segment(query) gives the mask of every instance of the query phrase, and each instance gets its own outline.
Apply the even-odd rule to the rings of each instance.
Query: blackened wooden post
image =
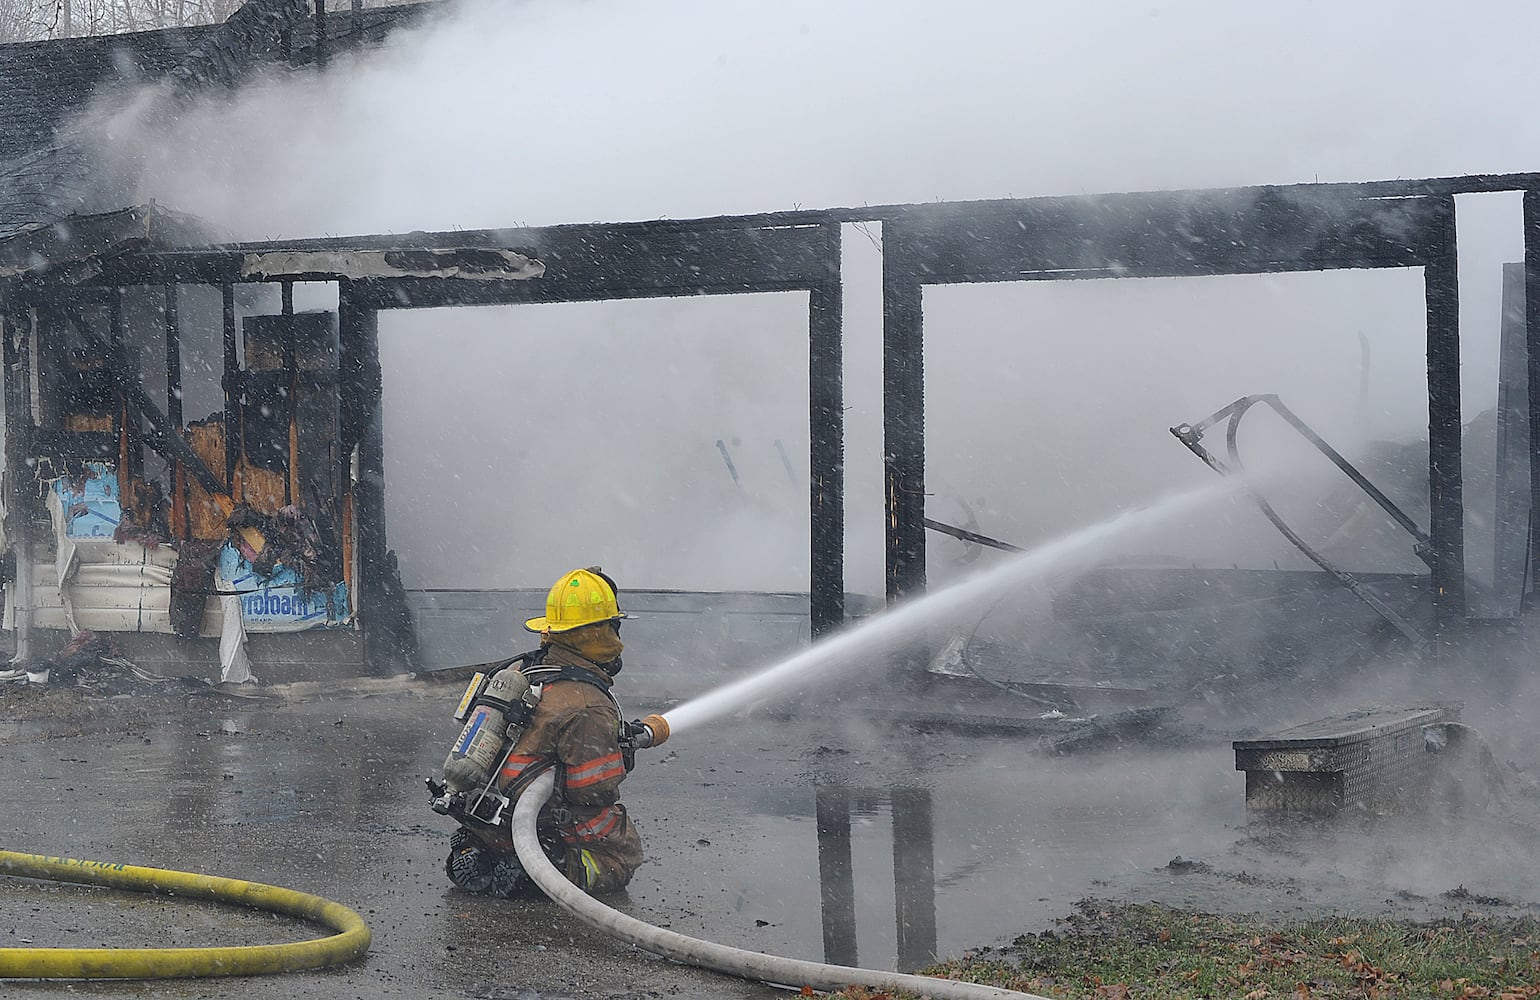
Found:
[[[345,281],[339,293],[339,378],[345,383],[339,388],[352,402],[353,415],[357,419],[358,477],[354,490],[352,525],[357,544],[358,575],[355,602],[363,629],[365,656],[372,669],[381,671],[403,659],[397,616],[405,612],[392,599],[392,580],[387,563],[387,539],[385,505],[382,379],[378,335],[378,315],[375,310],[358,307]]]
[[[926,582],[926,542],[924,534],[924,375],[921,284],[908,257],[905,234],[892,222],[883,225],[883,289],[885,505],[886,519],[886,594],[889,604],[909,594],[923,592]]]
[[[123,288],[115,287],[108,291],[108,332],[110,356],[103,360],[112,367],[121,367],[125,374],[137,376],[137,366],[130,365],[124,343]],[[136,426],[132,416],[132,409],[126,394],[120,392],[118,408],[122,434],[125,440]],[[127,475],[130,471],[124,467],[119,474]]]
[[[811,635],[814,639],[844,624],[844,461],[842,335],[841,231],[838,223],[822,226],[827,242],[824,249],[829,275],[810,289],[810,347],[809,351],[810,397],[810,499],[811,569],[810,592]]]
[[[120,366],[125,373],[137,377],[137,364],[131,364],[125,346],[123,304],[123,288],[115,287],[108,290],[108,339],[110,356],[103,361],[115,367]],[[120,406],[125,427],[133,427],[129,413],[129,403],[126,394],[120,394]]]
[[[46,316],[38,301],[29,295],[22,300],[23,328],[12,330],[14,340],[8,346],[10,350],[6,376],[10,390],[14,393],[15,408],[6,410],[6,469],[12,473],[2,477],[13,486],[7,496],[9,534],[14,545],[18,539],[25,544],[36,536],[35,523],[42,509],[35,487],[39,399],[47,385],[39,377],[35,396],[33,376],[38,364],[33,348],[42,353],[44,341],[43,331],[39,329]]]
[[[294,446],[297,432],[298,395],[297,327],[293,320],[293,281],[282,281],[281,286],[281,314],[289,320],[283,326],[282,360],[286,407],[285,425],[287,433],[285,452],[287,456],[287,467],[284,486],[286,504],[294,504],[301,500],[298,484],[300,472],[298,457]]]
[[[854,967],[858,964],[854,883],[851,832],[851,811],[849,789],[842,787],[820,785],[815,787],[815,809],[824,958],[825,963]]]
[[[1427,325],[1427,359],[1429,414],[1429,483],[1431,514],[1430,541],[1434,556],[1431,582],[1435,623],[1439,631],[1464,617],[1464,569],[1459,316],[1459,303],[1454,199],[1450,196],[1439,199],[1438,225],[1427,246],[1424,270]]]
[[[318,69],[326,69],[328,58],[327,17],[325,0],[315,0],[315,30],[316,62]]]
[[[27,367],[23,362],[22,346],[24,342],[23,332],[13,318],[22,312],[18,303],[0,300],[0,359],[4,368],[4,434],[3,451],[6,469],[11,470],[3,479],[6,488],[4,498],[8,510],[19,513],[27,510],[22,498],[25,492],[24,484],[29,477],[21,472],[28,469],[29,445],[25,431],[32,426],[32,416],[28,394],[30,383]],[[12,517],[8,526],[14,544],[28,540],[30,533],[16,529],[27,522],[25,517]],[[30,600],[30,595],[18,595],[18,600]]]
[[[120,466],[119,471],[120,483],[126,496],[132,481],[143,475],[143,456],[140,409],[127,392],[119,393],[119,409],[121,420],[119,451]],[[125,341],[124,316],[124,288],[115,286],[109,290],[109,345],[111,353],[110,364],[121,369],[129,377],[138,379],[138,351],[129,352]]]
[[[1540,513],[1540,457],[1535,446],[1540,439],[1540,189],[1525,190],[1523,201],[1524,261],[1524,290],[1528,379],[1530,482],[1530,506],[1529,567],[1532,575],[1540,565],[1540,533],[1535,527],[1537,517]],[[1526,589],[1523,608],[1528,609],[1531,596]]]
[[[223,364],[222,386],[224,393],[225,477],[226,490],[234,491],[234,474],[241,445],[240,411],[241,377],[238,352],[234,288],[233,284],[225,283],[222,287]]]
[[[368,416],[360,446],[359,461],[359,483],[362,499],[357,514],[361,552],[361,572],[368,590],[377,600],[384,590],[386,540],[382,387],[373,392],[373,406]],[[379,353],[377,312],[360,310],[355,327],[363,336],[363,354],[367,366],[366,377],[378,387],[382,382]]]
[[[179,433],[183,425],[183,400],[180,349],[180,331],[178,286],[172,283],[164,286],[165,361],[167,378],[167,420]]]
[[[184,433],[183,395],[180,347],[179,287],[175,282],[164,285],[163,315],[165,338],[165,364],[167,380],[167,424],[177,433]],[[177,476],[182,463],[168,455],[168,480],[171,492],[172,524],[180,523],[190,538],[190,529],[186,525],[185,504],[185,485]]]
[[[114,363],[124,360],[123,355],[124,342],[123,333],[123,289],[118,286],[109,290],[108,296],[109,312],[109,343],[115,356],[106,360]]]

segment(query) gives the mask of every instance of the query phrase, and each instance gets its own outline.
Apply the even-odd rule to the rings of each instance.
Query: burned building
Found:
[[[233,269],[156,269],[102,284],[103,269],[147,253],[170,256],[215,240],[206,224],[157,206],[133,204],[132,181],[109,169],[78,127],[82,115],[169,114],[207,91],[233,87],[254,71],[313,72],[334,52],[372,44],[420,14],[420,7],[395,7],[326,15],[295,3],[250,3],[222,25],[0,46],[6,97],[0,104],[0,304],[10,377],[6,379],[6,627],[16,632],[19,659],[58,646],[49,636],[85,630],[113,634],[135,659],[170,669],[206,672],[217,638],[223,678],[240,681],[251,675],[245,633],[303,634],[304,642],[254,640],[250,654],[282,675],[286,664],[320,660],[360,669],[366,657],[359,621],[361,545],[373,512],[358,486],[361,450],[378,400],[378,374],[340,325],[357,319],[334,310],[295,313],[292,293],[296,279],[342,280],[369,273],[435,274],[464,262],[416,257],[400,266],[381,253],[317,260],[239,254]],[[383,659],[398,663],[411,657],[410,627],[398,601]],[[537,273],[538,266],[517,257],[516,277]]]
[[[394,8],[325,15],[297,2],[254,0],[219,28],[0,48],[0,72],[20,80],[23,62],[45,82],[64,49],[86,53],[65,90],[10,88],[0,121],[0,304],[5,322],[6,543],[14,558],[6,621],[21,636],[87,629],[125,633],[149,661],[208,660],[222,635],[228,673],[243,629],[260,672],[296,674],[307,661],[383,669],[412,660],[412,627],[386,542],[377,315],[381,310],[780,291],[807,293],[810,564],[807,613],[815,637],[846,621],[841,237],[846,223],[882,227],[886,598],[894,601],[925,589],[927,531],[950,530],[925,511],[925,288],[945,284],[1247,274],[1381,268],[1421,270],[1425,299],[1429,426],[1426,506],[1411,540],[1428,570],[1353,586],[1325,570],[1302,587],[1275,577],[1162,576],[1157,587],[1122,575],[1060,601],[1061,613],[1092,628],[1107,602],[1161,611],[1184,590],[1358,603],[1374,629],[1436,649],[1477,616],[1466,592],[1454,198],[1465,193],[1523,191],[1528,251],[1516,279],[1517,346],[1530,348],[1540,321],[1540,175],[1526,174],[861,207],[683,220],[231,243],[169,206],[141,205],[70,129],[54,129],[118,65],[163,83],[140,115],[239,80],[252,64],[316,68],[336,49],[377,40],[413,13]],[[1503,484],[1503,580],[1502,621],[1520,616],[1537,541],[1528,527],[1540,464]],[[1499,417],[1509,452],[1530,455],[1527,349]],[[325,289],[335,309],[296,311],[295,286]]]

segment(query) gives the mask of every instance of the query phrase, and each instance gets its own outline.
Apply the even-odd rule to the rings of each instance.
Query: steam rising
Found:
[[[1131,511],[1015,557],[990,570],[936,591],[824,641],[769,668],[693,700],[666,713],[670,728],[675,734],[799,687],[815,669],[827,675],[858,660],[868,660],[876,649],[889,649],[895,642],[921,634],[926,626],[949,626],[967,618],[980,603],[1003,592],[1021,588],[1030,581],[1081,566],[1110,543],[1136,533],[1235,488],[1243,480],[1231,477],[1203,489],[1167,498],[1147,508]]]

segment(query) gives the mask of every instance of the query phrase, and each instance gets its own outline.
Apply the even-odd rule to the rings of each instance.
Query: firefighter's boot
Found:
[[[491,866],[489,893],[500,898],[510,899],[520,895],[525,889],[533,884],[516,855],[511,853],[497,856]]]
[[[450,851],[445,864],[446,874],[455,885],[470,892],[479,894],[488,892],[494,884],[495,859],[491,851],[470,831],[462,827],[455,831],[450,840]]]

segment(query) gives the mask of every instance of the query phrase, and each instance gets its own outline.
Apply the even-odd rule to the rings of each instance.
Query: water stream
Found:
[[[792,691],[814,670],[827,672],[855,662],[870,661],[873,648],[911,638],[932,624],[965,617],[981,597],[996,596],[1004,589],[1082,565],[1105,550],[1107,545],[1241,488],[1242,476],[1229,476],[1201,489],[1177,494],[1082,529],[1018,555],[990,569],[896,607],[818,641],[806,649],[755,674],[706,693],[667,712],[665,717],[675,734],[728,715],[746,705]]]

